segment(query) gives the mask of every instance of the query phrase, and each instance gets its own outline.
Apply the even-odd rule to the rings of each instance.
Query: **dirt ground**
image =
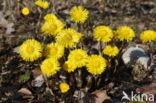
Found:
[[[81,71],[86,73],[81,75],[81,80],[80,84],[77,80],[74,73],[69,74],[63,71],[61,71],[54,76],[51,77],[40,86],[35,88],[35,79],[40,73],[40,69],[39,65],[43,59],[42,58],[34,62],[26,62],[22,60],[18,53],[18,46],[25,40],[29,38],[34,38],[37,40],[46,44],[52,42],[53,38],[46,36],[40,31],[40,27],[43,22],[43,17],[48,13],[55,13],[62,21],[66,22],[67,27],[77,28],[74,23],[70,21],[68,13],[72,6],[79,5],[83,5],[90,13],[89,19],[83,24],[81,32],[88,35],[92,35],[92,30],[95,26],[100,25],[105,25],[109,26],[113,29],[119,26],[126,25],[132,27],[135,31],[138,37],[143,30],[151,29],[156,31],[156,0],[90,0],[46,0],[50,2],[50,6],[47,10],[43,10],[35,6],[34,3],[35,0],[23,0],[19,1],[13,0],[1,0],[0,5],[0,103],[122,103],[121,101],[122,95],[123,97],[122,91],[126,91],[128,93],[131,91],[135,91],[139,90],[144,93],[151,93],[156,94],[156,84],[155,80],[156,76],[156,70],[148,70],[146,71],[138,69],[138,71],[132,72],[132,68],[127,66],[123,64],[123,61],[119,59],[117,70],[112,69],[113,67],[101,75],[99,76],[94,76],[88,73],[84,70]],[[64,94],[60,93],[57,86],[60,80],[65,80],[69,82],[72,86],[69,92]],[[30,8],[31,12],[29,16],[23,16],[20,9],[26,6]],[[156,52],[151,52],[151,48],[146,48],[148,55],[152,55],[152,61],[156,61]],[[81,41],[88,46],[94,41],[89,39],[85,40]],[[96,52],[93,50],[87,50],[91,52]],[[113,60],[112,63],[116,64],[115,60]],[[156,51],[156,46],[152,48]],[[140,101],[135,103],[141,103]],[[81,84],[81,86],[77,85]]]

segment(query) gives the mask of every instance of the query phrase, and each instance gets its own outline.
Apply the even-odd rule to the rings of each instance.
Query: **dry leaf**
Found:
[[[136,92],[150,94],[156,94],[156,83],[154,82],[152,83],[151,83],[148,85],[142,86],[144,87],[138,88],[136,90]]]
[[[38,68],[34,69],[32,72],[34,77],[38,77],[37,76],[42,74],[41,70]]]
[[[6,28],[6,32],[4,33],[9,34],[10,34],[15,31],[14,27],[13,29],[14,23],[11,23],[7,20],[6,20],[4,15],[1,11],[0,13],[0,18],[1,16],[0,21],[0,27]]]
[[[92,93],[92,94],[96,95],[95,99],[95,103],[102,103],[106,100],[109,100],[111,98],[107,95],[106,90],[98,90]]]
[[[35,87],[41,87],[44,82],[44,79],[42,74],[40,75],[35,78],[36,79],[32,81],[32,85]]]
[[[18,94],[19,93],[27,95],[32,95],[32,92],[26,88],[20,88],[22,89],[18,90]]]
[[[82,98],[86,95],[85,94],[83,90],[76,90],[74,93],[73,97],[78,98]]]
[[[19,47],[15,47],[13,50],[13,52],[18,53],[19,53]]]

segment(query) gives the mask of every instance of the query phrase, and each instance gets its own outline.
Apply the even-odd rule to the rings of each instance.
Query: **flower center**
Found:
[[[64,36],[65,40],[70,41],[72,38],[71,34],[68,34]]]
[[[96,62],[94,63],[95,67],[99,67],[100,65],[100,63],[98,62]]]
[[[100,33],[103,35],[106,35],[107,33],[108,32],[104,30]]]
[[[28,46],[26,49],[26,51],[30,54],[34,52],[34,48],[32,46]]]
[[[50,63],[45,64],[47,65],[47,68],[51,68],[52,66],[52,64]]]
[[[76,60],[81,60],[82,59],[82,55],[77,55],[75,56]]]
[[[57,25],[56,24],[52,24],[50,27],[51,30],[54,31],[57,29]]]
[[[75,14],[75,18],[80,19],[82,15],[82,13],[78,12]]]
[[[56,54],[57,52],[57,48],[51,48],[50,50],[50,54]]]

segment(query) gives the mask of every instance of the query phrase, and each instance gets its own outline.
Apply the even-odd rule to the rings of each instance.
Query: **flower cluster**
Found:
[[[48,76],[52,76],[56,74],[58,71],[63,70],[69,73],[73,72],[77,69],[85,68],[87,69],[85,70],[94,75],[98,75],[104,73],[107,68],[109,64],[109,60],[106,59],[111,58],[113,58],[119,54],[120,50],[115,44],[114,42],[117,41],[132,41],[136,36],[135,37],[135,32],[131,27],[125,26],[120,26],[115,29],[117,30],[112,30],[109,26],[103,25],[96,26],[93,30],[93,31],[92,35],[94,39],[101,43],[104,43],[103,50],[99,50],[100,54],[89,54],[85,47],[83,49],[83,44],[79,45],[78,45],[80,41],[82,44],[81,39],[86,36],[83,34],[71,27],[66,27],[65,21],[64,23],[59,17],[54,14],[50,13],[52,14],[47,14],[43,17],[44,21],[41,25],[41,32],[46,35],[43,36],[45,36],[49,35],[55,39],[54,41],[48,44],[43,44],[43,45],[38,41],[33,39],[29,39],[23,42],[19,48],[19,53],[23,60],[32,62],[40,58],[44,59],[45,58],[42,62],[40,66],[42,73]],[[71,20],[77,23],[81,23],[80,25],[85,22],[88,18],[89,14],[88,10],[81,6],[75,6],[73,7],[72,7],[69,13],[70,17]],[[156,40],[156,31],[152,30],[145,30],[147,31],[143,31],[140,35],[140,40],[143,42],[151,42]],[[45,9],[49,7],[49,3],[47,1],[39,0],[38,0],[34,3],[38,6]],[[67,92],[70,88],[68,84],[66,83],[60,83],[59,88],[60,86],[60,91],[63,93]],[[22,14],[24,15],[28,15],[29,13],[29,9],[27,8],[23,8],[22,10]],[[64,60],[59,60],[62,59]]]

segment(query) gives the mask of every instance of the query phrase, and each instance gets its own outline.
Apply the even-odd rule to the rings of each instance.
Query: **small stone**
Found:
[[[130,64],[128,65],[133,65],[138,62],[138,63],[142,64],[146,69],[148,66],[148,62],[150,58],[149,57],[144,50],[144,49],[141,48],[137,46],[138,47],[131,47],[129,48],[123,53],[122,58],[123,62],[127,65]]]

